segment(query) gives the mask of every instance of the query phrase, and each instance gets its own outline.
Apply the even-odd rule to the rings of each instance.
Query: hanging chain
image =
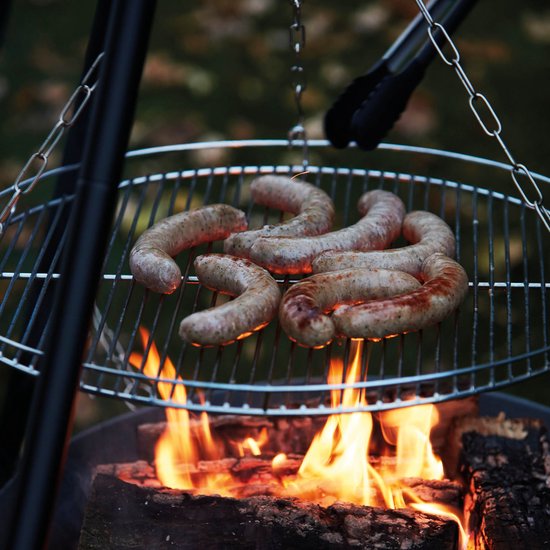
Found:
[[[289,142],[291,146],[295,140],[301,140],[303,144],[303,165],[305,171],[308,165],[308,148],[306,131],[304,125],[304,113],[302,103],[302,96],[307,86],[305,70],[302,60],[302,54],[305,47],[306,39],[306,31],[301,19],[303,0],[289,0],[293,8],[293,20],[289,29],[290,47],[294,55],[294,63],[291,67],[292,80],[292,84],[298,117],[297,123],[289,130]]]
[[[475,89],[460,62],[460,53],[444,27],[434,20],[426,7],[421,0],[415,0],[419,9],[428,25],[428,35],[440,57],[446,65],[453,68],[469,96],[469,106],[474,115],[485,134],[495,139],[500,146],[511,166],[510,173],[513,181],[526,205],[535,210],[539,216],[547,230],[550,231],[550,211],[543,205],[544,197],[530,170],[523,164],[515,160],[501,135],[502,129],[501,121],[486,96]],[[443,45],[439,45],[434,37],[438,32],[443,38]],[[450,50],[448,57],[442,50],[446,44]]]
[[[80,83],[62,109],[54,126],[37,151],[31,155],[15,180],[11,197],[0,213],[0,236],[4,232],[7,221],[14,212],[21,196],[28,193],[37,185],[48,165],[49,158],[66,130],[74,124],[81,114],[88,103],[98,83],[98,68],[103,56],[102,52],[95,60]],[[30,180],[28,184],[22,185],[23,180]],[[91,81],[95,75],[95,81]]]

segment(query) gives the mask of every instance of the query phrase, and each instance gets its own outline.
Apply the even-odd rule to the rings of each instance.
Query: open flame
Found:
[[[442,462],[434,453],[430,441],[430,430],[438,421],[437,409],[432,405],[420,405],[378,413],[378,421],[386,446],[385,453],[376,465],[371,464],[369,450],[374,427],[373,415],[365,412],[354,412],[329,416],[323,428],[314,438],[296,475],[278,475],[281,484],[280,495],[297,497],[324,505],[329,505],[336,501],[346,501],[361,505],[401,508],[410,507],[420,511],[453,519],[459,524],[462,548],[466,548],[467,536],[462,526],[458,511],[441,504],[424,502],[402,481],[408,478],[443,479],[444,475]],[[231,496],[235,482],[229,473],[203,473],[199,476],[192,476],[191,468],[202,460],[214,460],[224,458],[225,445],[212,434],[207,413],[201,413],[199,425],[192,429],[189,412],[185,409],[166,408],[167,428],[158,441],[155,450],[155,465],[159,481],[166,487],[185,490],[198,489],[201,493]],[[144,329],[140,329],[144,348],[149,350],[146,360],[141,354],[133,353],[128,361],[151,378],[161,377],[169,380],[177,380],[177,371],[168,357],[162,363],[155,344],[149,341],[149,333]],[[347,386],[346,389],[331,391],[332,408],[356,409],[368,404],[363,390]],[[261,455],[261,447],[270,439],[265,427],[256,439],[248,436],[239,442],[231,442],[238,456]],[[362,340],[352,341],[351,359],[344,382],[350,386],[362,379],[361,368]],[[184,385],[171,382],[158,382],[158,390],[162,397],[184,404],[188,401]],[[341,360],[332,360],[328,376],[329,384],[342,383],[345,368]],[[283,472],[287,456],[280,452],[272,459],[272,468],[275,474]]]
[[[324,505],[339,499],[358,504],[391,508],[403,507],[404,503],[400,480],[407,477],[423,477],[429,479],[443,479],[443,468],[441,462],[433,453],[429,439],[429,435],[435,409],[432,405],[414,407],[414,413],[410,408],[385,412],[380,415],[380,425],[388,447],[394,448],[395,460],[381,465],[377,470],[369,463],[369,449],[373,428],[373,417],[370,413],[358,412],[330,416],[323,429],[314,439],[303,461],[296,480],[289,484],[288,489],[294,495],[309,498],[312,490],[321,492]],[[332,406],[353,409],[367,404],[364,394],[360,389],[350,388],[332,392]],[[362,340],[352,342],[352,359],[345,382],[350,385],[360,380],[360,363]],[[328,380],[332,383],[342,382],[343,364],[340,362],[332,362]]]

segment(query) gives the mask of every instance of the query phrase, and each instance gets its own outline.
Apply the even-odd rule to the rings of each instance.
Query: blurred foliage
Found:
[[[296,119],[290,69],[293,59],[289,46],[290,2],[279,0],[207,0],[197,3],[159,0],[132,139],[132,148],[216,138],[285,137]],[[0,176],[5,186],[23,160],[41,142],[64,101],[77,83],[95,4],[90,0],[78,3],[59,0],[15,1],[0,62],[0,113],[2,117]],[[544,144],[550,58],[550,12],[544,2],[532,0],[520,3],[500,2],[498,12],[490,2],[479,2],[455,36],[473,84],[490,99],[502,120],[504,136],[515,156],[536,171],[544,171],[547,155]],[[307,36],[303,57],[309,85],[303,99],[309,137],[322,138],[322,115],[349,80],[365,72],[384,52],[416,12],[413,0],[351,1],[336,5],[328,0],[306,1],[302,12]],[[496,147],[480,130],[468,107],[466,93],[451,70],[436,60],[396,127],[387,138],[391,141],[460,151],[502,159]]]
[[[291,86],[292,55],[289,44],[289,27],[292,16],[290,2],[282,0],[203,0],[199,2],[159,0],[131,141],[131,148],[215,139],[285,138],[297,117]],[[0,187],[9,185],[25,161],[43,140],[78,81],[95,5],[91,0],[15,0],[0,55]],[[515,157],[536,172],[546,173],[548,161],[548,98],[550,94],[550,7],[541,0],[511,2],[479,2],[455,35],[465,67],[475,86],[488,97],[503,122],[503,136]],[[321,139],[323,114],[348,81],[365,72],[378,59],[416,13],[414,0],[347,0],[337,3],[330,0],[305,0],[303,12],[307,40],[303,56],[308,85],[303,100],[308,136]],[[466,93],[453,72],[436,60],[406,110],[388,137],[388,141],[445,149],[505,160],[497,146],[481,131],[469,109]],[[548,377],[511,389],[527,397],[548,402]],[[59,163],[59,150],[50,164]]]

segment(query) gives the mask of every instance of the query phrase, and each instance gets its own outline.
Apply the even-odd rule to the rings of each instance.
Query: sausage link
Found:
[[[306,278],[291,286],[283,296],[279,310],[279,318],[282,328],[292,340],[305,347],[320,348],[329,343],[335,337],[335,326],[328,313],[337,307],[347,304],[358,304],[370,299],[392,296],[418,288],[421,284],[411,275],[394,270],[372,269],[348,269],[315,275]]]
[[[373,250],[385,248],[400,234],[405,208],[401,199],[392,193],[381,190],[376,190],[365,193],[359,200],[358,209],[363,217],[355,224],[346,228],[314,237],[261,237],[253,245],[251,249],[251,259],[257,263],[273,272],[293,274],[302,273],[310,273],[312,269],[312,261],[320,254],[328,250]]]
[[[287,221],[273,225],[266,225],[260,229],[247,231],[230,235],[224,242],[224,252],[230,254],[241,257],[249,257],[252,245],[259,237],[270,236],[296,236],[317,235],[328,232],[332,227],[334,216],[334,206],[330,197],[322,190],[306,182],[276,175],[267,175],[259,177],[252,181],[250,188],[252,198],[255,203],[298,215]]]
[[[247,225],[245,213],[226,204],[212,204],[195,210],[179,213],[161,220],[148,229],[139,237],[130,253],[129,262],[131,272],[137,281],[155,292],[170,294],[181,285],[181,272],[173,257],[184,250],[200,244],[225,238],[232,232],[246,229]]]
[[[468,278],[464,269],[455,261],[440,253],[434,253],[423,262],[421,276],[425,282],[420,288],[393,298],[374,300],[357,306],[343,307],[334,312],[333,319],[337,332],[348,337],[377,339],[401,333],[418,330],[442,321],[456,309],[465,297],[468,289]]]
[[[455,237],[449,226],[437,215],[424,211],[414,211],[407,214],[403,221],[403,236],[412,245],[389,250],[360,252],[354,251],[329,251],[323,253],[312,262],[313,273],[324,272],[355,267],[360,268],[371,268],[394,269],[406,272],[415,275],[419,274],[424,260],[433,253],[438,252],[454,258],[455,250]]]
[[[222,305],[192,314],[181,321],[179,333],[184,340],[196,346],[208,346],[225,345],[246,337],[268,324],[277,313],[281,294],[277,283],[267,271],[246,259],[220,254],[206,254],[197,257],[194,262],[195,269],[200,282],[210,289],[237,297],[233,300]]]

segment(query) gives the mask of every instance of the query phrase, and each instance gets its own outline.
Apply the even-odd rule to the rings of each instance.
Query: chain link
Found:
[[[17,176],[13,185],[13,193],[0,213],[0,236],[4,231],[8,220],[14,213],[18,202],[22,195],[29,193],[40,180],[48,165],[49,158],[66,130],[75,123],[88,103],[98,83],[99,73],[98,69],[104,54],[100,53],[94,61],[69,99],[63,107],[53,128],[35,153],[31,155]]]
[[[543,204],[544,198],[541,190],[530,171],[524,164],[516,162],[501,135],[502,129],[502,124],[492,105],[485,95],[475,89],[460,62],[460,53],[457,47],[443,26],[434,20],[422,0],[415,0],[417,5],[427,24],[428,35],[442,61],[447,65],[453,68],[469,97],[469,106],[483,131],[489,136],[495,138],[510,163],[510,175],[526,205],[535,210],[548,231],[550,231],[550,212]],[[442,34],[444,38],[443,44],[439,45],[434,36],[438,33]],[[446,56],[442,49],[447,46],[451,53],[450,57]],[[480,109],[486,112],[482,117]]]
[[[303,164],[304,171],[308,165],[308,149],[307,136],[304,124],[305,118],[302,103],[302,96],[307,87],[306,75],[302,60],[302,55],[306,42],[306,29],[301,20],[303,0],[290,0],[293,10],[293,20],[289,30],[290,49],[294,54],[294,63],[291,67],[292,84],[298,117],[297,123],[289,130],[289,143],[292,147],[294,140],[302,140]]]

